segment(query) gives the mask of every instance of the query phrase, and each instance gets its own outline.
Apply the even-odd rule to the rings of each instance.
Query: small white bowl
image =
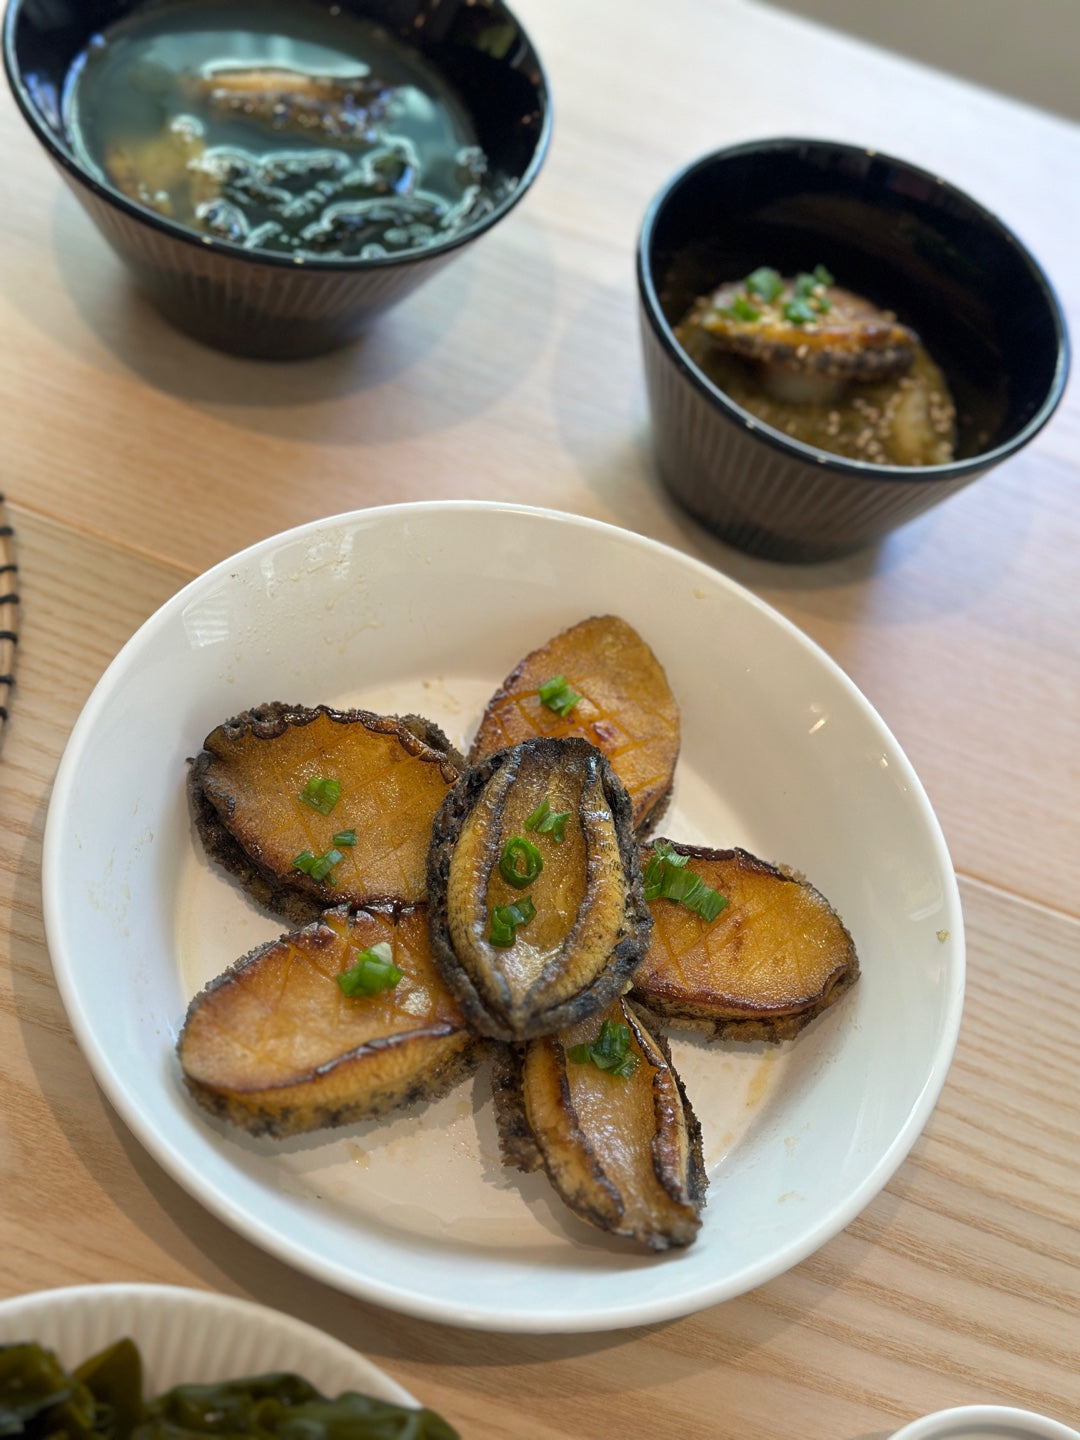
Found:
[[[138,1346],[143,1361],[145,1394],[152,1395],[184,1383],[206,1383],[280,1371],[297,1373],[330,1397],[349,1389],[408,1407],[418,1405],[414,1397],[347,1345],[298,1320],[248,1301],[210,1292],[153,1284],[119,1283],[51,1289],[0,1301],[0,1344],[34,1340],[52,1350],[69,1369],[121,1338],[130,1337]]]
[[[1080,1432],[1048,1417],[1016,1408],[987,1405],[978,1405],[954,1408],[930,1414],[914,1421],[895,1433],[891,1440],[1080,1440]]]

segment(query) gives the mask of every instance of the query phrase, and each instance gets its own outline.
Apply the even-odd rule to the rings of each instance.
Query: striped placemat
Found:
[[[9,521],[3,498],[0,494],[0,727],[5,726],[9,714],[11,691],[14,684],[15,660],[18,637],[19,617],[18,572],[15,551],[16,544],[14,531]]]

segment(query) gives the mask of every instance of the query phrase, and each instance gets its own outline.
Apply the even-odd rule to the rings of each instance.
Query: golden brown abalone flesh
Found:
[[[600,750],[579,737],[536,739],[502,750],[468,770],[446,800],[434,823],[427,875],[434,955],[447,985],[461,1003],[470,1024],[481,1033],[506,1041],[520,1040],[565,1026],[602,1008],[628,988],[631,974],[646,950],[652,919],[643,898],[629,797]]]
[[[190,1004],[177,1047],[185,1084],[202,1107],[253,1133],[283,1136],[381,1115],[400,1105],[444,1094],[466,1074],[484,1047],[466,1027],[461,1011],[440,980],[431,958],[426,910],[422,906],[396,910],[330,910],[317,922],[260,948],[210,983]]]
[[[839,998],[858,978],[859,966],[851,936],[827,900],[809,883],[740,849],[714,850],[658,840],[655,848],[672,850],[701,881],[725,901],[713,920],[706,920],[685,905],[662,897],[649,901],[654,921],[649,951],[634,977],[633,998],[661,1018],[710,1030],[716,1038],[756,1041],[790,1039]]]
[[[543,1166],[561,1198],[580,1218],[615,1235],[635,1239],[655,1250],[691,1244],[699,1229],[707,1179],[702,1159],[700,1128],[662,1037],[652,1035],[641,1012],[622,998],[599,1014],[566,1029],[501,1051],[496,1066],[496,1103],[505,1161],[529,1172]]]
[[[458,776],[462,761],[438,728],[415,717],[387,717],[360,710],[344,711],[271,703],[243,713],[213,730],[190,768],[189,789],[196,824],[207,851],[241,880],[256,900],[301,925],[327,907],[385,902],[416,903],[426,898],[425,874],[432,819]]]
[[[680,747],[680,713],[661,664],[637,631],[621,618],[607,615],[589,618],[564,631],[522,659],[488,702],[469,755],[470,764],[501,748],[538,735],[580,735],[603,751],[631,797],[638,832],[648,832],[667,804]]]

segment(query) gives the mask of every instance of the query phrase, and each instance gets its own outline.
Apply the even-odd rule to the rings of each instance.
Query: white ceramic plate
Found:
[[[912,1422],[894,1434],[893,1440],[1080,1440],[1079,1432],[1050,1418],[1033,1412],[1007,1407],[976,1405],[936,1412]]]
[[[959,1024],[963,984],[962,922],[954,876],[938,825],[915,774],[874,710],[824,654],[775,612],[711,568],[639,536],[582,519],[518,507],[451,502],[386,507],[328,519],[261,543],[192,582],[143,626],[108,669],[75,727],[57,776],[46,827],[43,867],[47,937],[69,1018],[99,1082],[128,1125],[162,1165],[219,1217],[282,1259],[342,1289],[427,1318],[505,1330],[587,1330],[653,1322],[730,1298],[786,1270],[843,1228],[887,1181],[924,1125],[944,1081]],[[274,699],[422,712],[467,743],[488,696],[523,654],[579,618],[610,611],[632,623],[658,653],[683,711],[683,749],[665,833],[691,842],[741,846],[806,872],[846,919],[863,962],[861,984],[790,1046],[776,1048],[676,1043],[675,1057],[703,1126],[711,1185],[702,1234],[691,1248],[654,1257],[595,1232],[568,1213],[544,1179],[501,1167],[485,1071],[439,1103],[384,1121],[284,1142],[257,1141],[227,1130],[195,1108],[182,1089],[172,1048],[189,999],[206,980],[283,927],[260,913],[203,858],[186,814],[185,763],[217,723],[254,703]]]
[[[119,1339],[130,1336],[137,1344],[144,1364],[144,1394],[148,1397],[180,1384],[207,1383],[282,1370],[300,1374],[324,1394],[334,1396],[349,1389],[402,1405],[416,1406],[415,1399],[370,1362],[343,1343],[294,1318],[245,1300],[209,1292],[159,1285],[126,1283],[59,1288],[0,1301],[0,1344],[33,1340],[55,1351],[62,1364],[70,1369]]]

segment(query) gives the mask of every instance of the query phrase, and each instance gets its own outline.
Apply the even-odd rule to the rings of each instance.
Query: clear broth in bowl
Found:
[[[433,66],[376,22],[307,0],[165,0],[144,7],[94,37],[71,71],[64,114],[76,151],[93,174],[140,205],[215,239],[295,258],[375,258],[420,249],[452,235],[490,209],[496,200],[486,179],[486,160],[463,104]]]

